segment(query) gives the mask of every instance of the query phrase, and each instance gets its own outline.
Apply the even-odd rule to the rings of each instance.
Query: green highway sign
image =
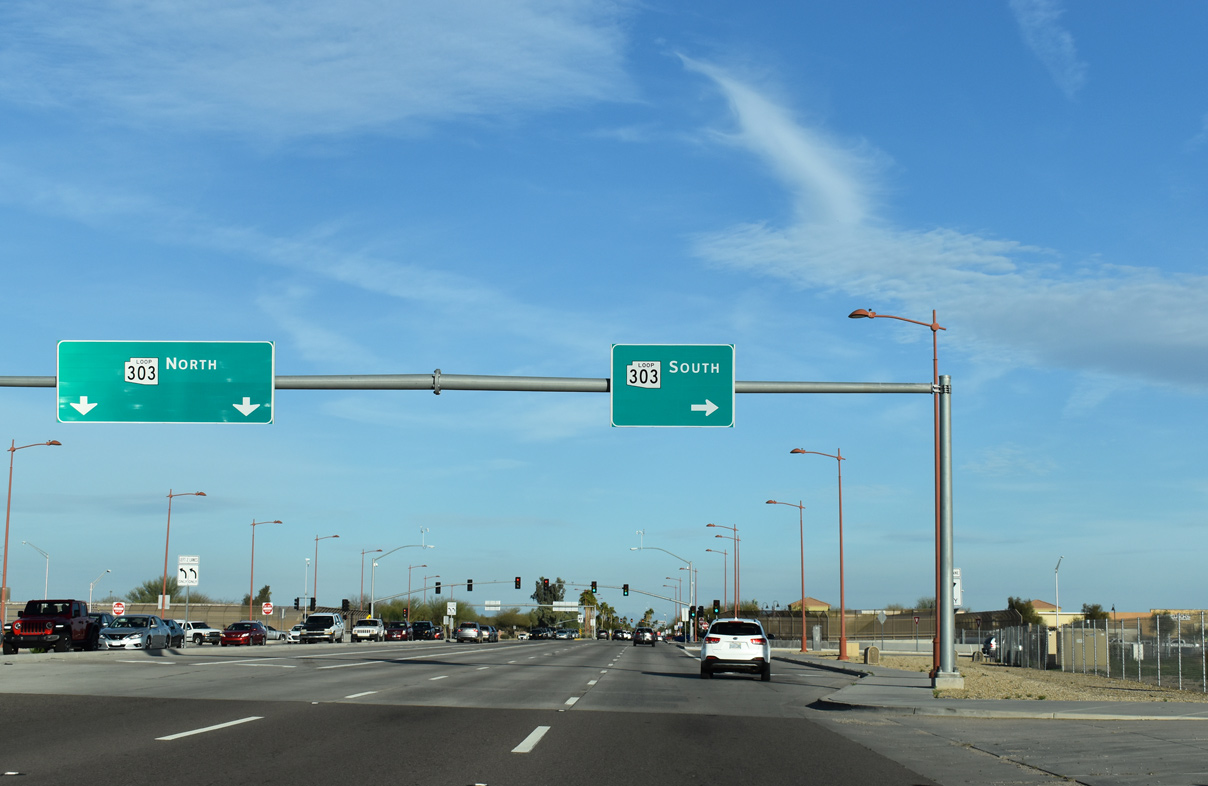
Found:
[[[612,346],[610,393],[611,397],[611,424],[616,427],[730,427],[734,425],[735,393],[734,344],[668,345],[617,345]]]
[[[61,422],[130,423],[244,423],[267,424],[273,422],[275,386],[274,343],[266,341],[226,342],[129,341],[61,341],[58,345],[57,380],[57,420]]]

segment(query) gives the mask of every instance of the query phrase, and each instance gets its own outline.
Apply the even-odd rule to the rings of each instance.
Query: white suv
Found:
[[[761,624],[757,620],[734,618],[714,621],[702,641],[700,652],[700,677],[708,680],[716,672],[741,672],[758,673],[762,681],[770,681],[770,644]]]
[[[370,618],[357,621],[351,632],[351,641],[355,643],[362,640],[376,641],[380,642],[385,640],[385,628],[383,623],[380,619]]]

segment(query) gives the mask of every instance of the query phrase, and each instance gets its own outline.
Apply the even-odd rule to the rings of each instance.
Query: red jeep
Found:
[[[77,651],[97,649],[100,629],[99,625],[89,617],[87,604],[82,601],[66,599],[30,600],[23,611],[18,612],[18,618],[3,631],[3,651],[5,655],[15,654],[21,648],[40,648],[62,652],[72,649]]]

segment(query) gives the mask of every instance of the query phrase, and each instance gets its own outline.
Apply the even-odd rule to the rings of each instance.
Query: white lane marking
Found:
[[[198,663],[193,665],[203,666],[214,665],[236,665],[254,663],[261,663],[267,660],[283,660],[283,657],[267,657],[263,658],[258,658],[218,661],[214,661]]]
[[[598,680],[591,680],[586,683],[590,686],[597,684]]]
[[[119,660],[120,663],[144,664],[165,665],[175,665],[175,662],[162,660],[142,660],[138,661],[130,660]]]
[[[230,727],[252,721],[263,719],[263,716],[251,716],[245,718],[220,724],[167,736],[156,738],[156,740],[163,741],[170,741],[189,736]]]
[[[459,655],[474,654],[479,651],[473,650],[465,650],[467,651],[449,652],[436,652],[402,658],[396,658],[371,661],[365,661],[346,664],[340,664],[329,666],[324,666],[316,667],[316,670],[320,670],[355,666],[376,665],[385,665],[397,662],[441,656],[442,657],[454,657]]]
[[[608,670],[606,669],[600,671],[601,674],[605,674],[608,673]]]
[[[366,691],[362,692],[353,694],[343,697],[346,699],[353,699],[375,694],[379,691]]]
[[[360,666],[375,665],[379,665],[389,662],[387,661],[366,661],[362,662],[343,664],[339,664],[327,666],[317,667],[317,670],[321,670]]]
[[[527,659],[534,659],[537,657],[535,656],[531,656]]]
[[[486,670],[490,668],[489,666],[482,666],[484,667],[480,667],[477,669],[475,670]]]
[[[514,660],[513,660],[508,662],[510,664],[514,664],[518,662]]]
[[[448,675],[443,675],[435,677],[429,679],[429,681],[434,681],[444,679],[448,677]]]
[[[571,697],[564,703],[568,706],[572,706],[578,701],[580,697]]]
[[[549,726],[538,726],[517,746],[511,751],[514,753],[526,753],[531,752],[551,727]]]

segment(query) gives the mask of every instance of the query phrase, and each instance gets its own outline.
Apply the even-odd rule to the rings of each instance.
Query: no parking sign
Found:
[[[266,616],[271,615],[273,611],[273,604],[270,602],[264,602],[262,605],[262,614]]]
[[[117,601],[113,603],[112,608],[112,612],[115,616],[119,616],[123,614],[125,610],[125,606],[124,602]]]

